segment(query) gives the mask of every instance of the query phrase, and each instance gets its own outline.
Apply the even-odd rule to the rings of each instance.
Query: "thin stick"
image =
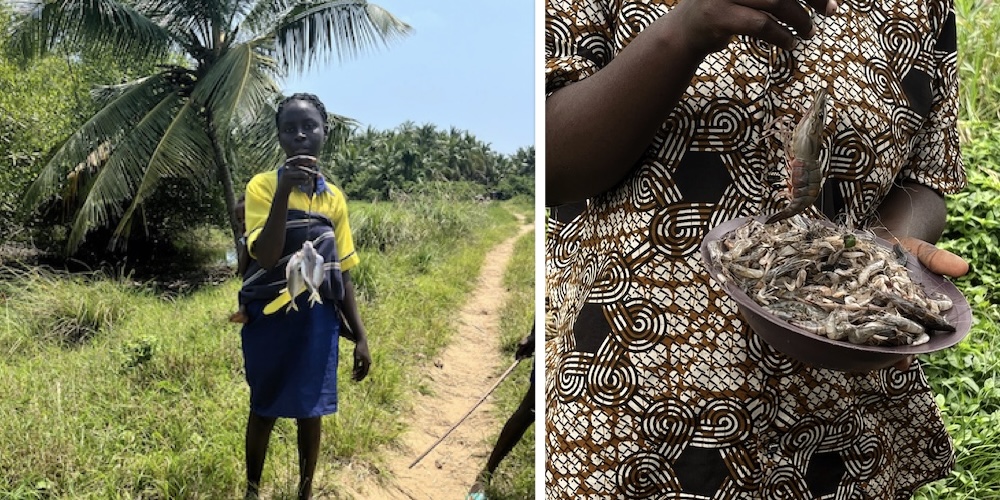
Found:
[[[494,384],[464,416],[456,423],[443,435],[423,453],[410,464],[408,468],[412,468],[438,445],[453,431],[469,417],[475,409],[479,407],[492,392],[506,379],[521,360],[515,360],[513,364],[504,372]]]

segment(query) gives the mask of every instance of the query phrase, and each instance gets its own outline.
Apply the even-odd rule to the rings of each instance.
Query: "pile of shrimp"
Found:
[[[752,299],[775,316],[812,333],[835,340],[845,340],[855,344],[884,346],[919,345],[929,341],[931,331],[956,331],[941,314],[954,306],[945,294],[928,294],[921,285],[914,283],[905,267],[906,254],[899,247],[887,248],[877,243],[873,235],[835,227],[800,215],[795,215],[779,222],[766,224],[753,220],[708,245],[709,257],[722,271],[721,280],[734,282]]]

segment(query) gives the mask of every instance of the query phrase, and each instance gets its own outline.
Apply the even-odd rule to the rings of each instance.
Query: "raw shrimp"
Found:
[[[779,136],[784,144],[788,174],[788,190],[786,194],[790,203],[781,211],[772,215],[766,222],[770,224],[800,213],[813,204],[818,197],[823,183],[822,170],[819,160],[822,142],[822,136],[829,100],[827,91],[821,88],[817,93],[814,101],[789,136],[787,130],[779,130]]]

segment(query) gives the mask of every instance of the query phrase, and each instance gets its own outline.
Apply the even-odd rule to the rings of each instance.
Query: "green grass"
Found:
[[[997,295],[1000,278],[1000,203],[1000,78],[1000,4],[987,0],[955,0],[959,43],[959,96],[963,155],[970,185],[961,193],[948,197],[948,227],[942,239],[942,246],[964,257],[972,266],[971,274],[955,281],[972,306],[974,324],[969,336],[955,347],[924,357],[922,362],[956,450],[956,465],[948,477],[919,489],[915,496],[917,500],[943,499],[1000,499],[1000,351],[995,340],[1000,332],[1000,300]]]
[[[964,130],[963,156],[967,166],[969,185],[963,192],[948,197],[948,227],[942,239],[941,246],[963,257],[973,265],[971,274],[954,281],[969,301],[975,323],[967,338],[955,347],[924,357],[924,368],[956,450],[956,464],[949,477],[922,488],[914,497],[920,500],[939,499],[1000,499],[1000,408],[1000,354],[995,340],[1000,331],[1000,300],[995,293],[1000,281],[1000,252],[997,241],[1000,224],[1000,208],[996,201],[1000,194],[1000,133],[989,123],[965,123]]]
[[[977,121],[997,121],[1000,117],[1000,84],[997,77],[1000,73],[1000,60],[997,56],[1000,51],[1000,6],[991,0],[955,0],[955,7],[959,48],[958,56],[960,85],[960,115],[964,120]]]
[[[107,499],[157,499],[234,498],[243,490],[243,436],[249,393],[243,378],[238,328],[225,320],[236,305],[237,280],[171,298],[129,280],[90,276],[70,276],[35,270],[15,275],[0,283],[0,354],[0,499],[60,498]],[[427,199],[393,207],[352,202],[352,220],[360,220],[377,211],[401,210],[437,216],[427,218],[428,230],[414,231],[418,236],[398,238],[383,252],[362,246],[363,265],[352,273],[364,289],[361,311],[369,333],[374,362],[370,377],[361,383],[349,382],[350,363],[340,364],[341,412],[325,419],[317,490],[335,493],[336,471],[345,466],[378,467],[386,460],[377,449],[405,432],[409,395],[417,393],[422,363],[449,342],[454,325],[453,315],[473,286],[485,251],[516,231],[516,220],[504,206],[460,204],[436,207]],[[297,478],[294,423],[280,419],[272,437],[263,488],[278,498],[292,498]],[[350,342],[343,342],[341,357],[350,360]],[[392,233],[395,228],[372,226],[372,233]]]

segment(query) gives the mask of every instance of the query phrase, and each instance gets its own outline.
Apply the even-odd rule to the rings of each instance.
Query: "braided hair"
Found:
[[[276,126],[280,126],[279,120],[282,112],[286,104],[293,100],[300,100],[309,102],[318,110],[322,118],[323,122],[324,131],[328,131],[328,115],[324,105],[316,95],[309,93],[295,93],[281,101],[277,109],[275,116],[275,120]]]

